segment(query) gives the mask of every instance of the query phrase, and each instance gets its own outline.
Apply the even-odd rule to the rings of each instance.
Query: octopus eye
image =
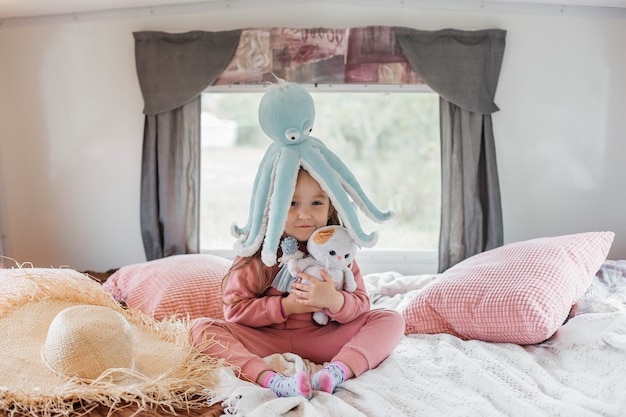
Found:
[[[292,128],[290,128],[285,131],[285,138],[286,136],[287,140],[294,141],[298,140],[300,137],[300,132],[298,129]]]
[[[312,127],[308,129],[308,130],[309,135],[312,131],[313,130]]]
[[[332,250],[330,252],[329,250],[329,254],[332,256],[335,256],[336,255],[336,251]]]

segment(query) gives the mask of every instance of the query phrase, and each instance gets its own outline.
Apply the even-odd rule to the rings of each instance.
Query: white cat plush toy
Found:
[[[330,275],[338,290],[342,289],[349,292],[353,292],[357,286],[351,267],[352,262],[356,254],[358,246],[351,237],[347,229],[341,226],[332,225],[319,228],[312,234],[307,243],[308,256],[301,259],[288,261],[287,266],[290,273],[294,276],[296,275],[296,268],[305,273],[313,276],[319,280],[323,280],[320,272],[323,268]],[[326,325],[330,319],[323,311],[313,313],[313,319],[319,324]],[[304,279],[302,283],[308,283]]]

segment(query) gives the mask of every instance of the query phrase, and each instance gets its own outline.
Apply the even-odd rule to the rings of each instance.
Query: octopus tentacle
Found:
[[[275,149],[278,147],[270,146],[266,152],[261,162],[254,182],[253,193],[250,203],[249,217],[245,226],[240,228],[233,224],[231,231],[235,237],[240,238],[235,244],[236,248],[242,256],[249,256],[255,253],[261,245],[267,225],[265,220],[271,195],[277,160],[280,156],[280,149]]]
[[[280,239],[284,231],[284,227],[296,185],[301,156],[300,151],[302,144],[284,147],[277,161],[275,173],[272,177],[273,181],[273,185],[269,202],[269,210],[267,214],[267,227],[261,255],[264,265],[271,266],[276,263],[277,251]]]
[[[311,147],[303,152],[303,157],[302,164],[312,177],[319,183],[321,188],[324,190],[331,200],[340,217],[344,222],[352,238],[360,245],[366,247],[373,247],[377,241],[378,237],[376,231],[368,234],[361,228],[355,207],[352,201],[344,191],[343,185],[337,172],[333,170],[327,159],[323,157],[320,151]]]
[[[313,137],[309,137],[313,142],[330,166],[331,170],[335,173],[342,183],[345,190],[367,217],[376,222],[381,223],[392,218],[395,214],[391,211],[381,212],[367,196],[355,177],[349,169],[340,158],[324,145],[322,141]]]
[[[248,221],[244,227],[238,227],[236,223],[232,224],[231,231],[234,237],[238,238],[244,235],[248,235],[255,217],[256,204],[258,204],[257,193],[264,194],[266,197],[269,196],[269,178],[266,173],[267,167],[273,167],[275,159],[279,156],[279,151],[270,146],[265,153],[261,161],[254,181],[252,194],[250,202]]]

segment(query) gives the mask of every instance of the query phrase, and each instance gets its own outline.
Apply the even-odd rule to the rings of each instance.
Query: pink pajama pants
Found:
[[[350,367],[356,376],[379,365],[395,348],[404,334],[405,325],[402,316],[394,310],[375,309],[365,313],[349,323],[340,324],[333,321],[324,326],[318,326],[311,321],[311,326],[294,329],[278,329],[270,327],[253,328],[225,321],[205,318],[195,320],[192,330],[192,338],[195,344],[202,344],[205,340],[209,340],[214,336],[219,343],[208,346],[203,353],[224,359],[231,364],[240,367],[244,378],[254,382],[263,371],[272,370],[262,358],[275,353],[291,352],[318,364],[338,360]]]

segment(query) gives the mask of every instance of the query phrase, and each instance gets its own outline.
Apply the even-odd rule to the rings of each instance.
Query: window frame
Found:
[[[438,272],[438,250],[416,249],[417,250],[405,249],[397,250],[391,249],[361,248],[357,256],[358,263],[363,274],[381,273],[391,271],[406,275],[429,274]],[[301,83],[308,91],[333,92],[361,92],[365,89],[372,92],[407,93],[437,93],[425,84],[313,84]],[[243,85],[234,85],[220,85],[207,87],[202,93],[254,93],[263,92],[265,87],[259,84]],[[200,253],[209,254],[233,259],[237,255],[234,249],[212,248],[200,248]]]

